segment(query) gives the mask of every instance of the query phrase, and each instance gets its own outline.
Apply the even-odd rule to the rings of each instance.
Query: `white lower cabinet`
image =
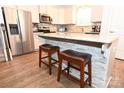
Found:
[[[39,48],[39,46],[45,43],[45,39],[42,38],[37,36],[38,35],[34,35],[34,42],[35,50],[37,51]]]

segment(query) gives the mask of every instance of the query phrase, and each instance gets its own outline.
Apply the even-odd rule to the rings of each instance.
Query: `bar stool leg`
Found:
[[[91,64],[91,59],[88,64],[88,74],[89,82],[89,86],[91,86],[92,82],[92,74],[91,69],[92,71]]]
[[[82,62],[80,65],[80,87],[83,88],[84,88],[84,64]]]
[[[58,73],[57,80],[59,83],[61,74],[62,66],[62,60],[63,59],[59,58],[59,62]]]
[[[57,50],[57,52],[58,62],[59,64],[59,58],[60,50]]]
[[[39,67],[41,67],[41,58],[42,54],[42,50],[39,46]]]
[[[51,76],[51,66],[52,68],[51,59],[51,52],[48,52],[48,56],[49,68],[49,73]]]
[[[69,76],[70,66],[70,62],[68,62],[67,73]]]

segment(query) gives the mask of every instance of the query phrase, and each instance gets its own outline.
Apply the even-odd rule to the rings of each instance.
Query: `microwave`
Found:
[[[46,14],[42,14],[40,13],[39,15],[39,19],[40,23],[51,23],[52,22],[52,18],[48,15]]]

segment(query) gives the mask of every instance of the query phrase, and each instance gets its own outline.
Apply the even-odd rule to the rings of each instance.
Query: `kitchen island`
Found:
[[[117,41],[117,37],[113,35],[107,35],[103,37],[103,36],[92,34],[74,33],[51,33],[43,34],[38,33],[37,35],[42,38],[44,38],[46,43],[52,44],[58,46],[60,46],[61,51],[67,49],[72,49],[77,51],[82,52],[88,53],[92,55],[92,86],[95,87],[104,88],[102,87],[107,87],[112,77],[111,72],[112,67],[115,57],[116,45]],[[79,73],[75,70],[72,69],[72,74],[73,74],[77,77],[79,77]],[[56,56],[54,55],[52,56],[56,58]]]

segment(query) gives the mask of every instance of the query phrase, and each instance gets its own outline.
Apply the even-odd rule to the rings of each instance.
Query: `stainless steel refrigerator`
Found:
[[[20,55],[34,51],[34,41],[33,37],[32,24],[32,20],[31,13],[27,11],[19,10],[18,10],[14,8],[2,7],[1,10],[2,8],[2,13],[5,27],[6,35],[6,40],[8,43],[7,47],[9,47],[11,52],[12,53],[9,53],[13,55],[11,56]],[[8,53],[7,55],[9,55]]]

